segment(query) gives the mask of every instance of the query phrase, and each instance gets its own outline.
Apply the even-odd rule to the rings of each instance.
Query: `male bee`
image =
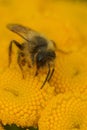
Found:
[[[35,75],[37,75],[39,71],[39,69],[46,66],[48,67],[48,71],[45,79],[41,87],[41,89],[42,89],[46,82],[50,80],[54,72],[54,59],[56,58],[55,49],[55,43],[51,40],[49,40],[43,36],[43,35],[32,29],[24,26],[23,25],[15,24],[8,24],[7,27],[9,30],[17,34],[23,38],[24,40],[24,42],[20,44],[18,41],[14,40],[11,41],[9,47],[9,65],[11,62],[12,46],[12,44],[14,44],[19,48],[18,53],[18,55],[17,62],[21,70],[23,71],[23,65],[24,67],[26,63],[28,66],[29,67],[34,66],[36,63],[36,71]],[[31,66],[30,63],[30,59],[31,61]]]

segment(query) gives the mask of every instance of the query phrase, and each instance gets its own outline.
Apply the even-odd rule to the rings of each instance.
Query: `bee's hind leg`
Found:
[[[9,53],[8,51],[9,55],[9,67],[11,63],[11,61],[12,49],[12,44],[14,43],[21,51],[23,48],[23,47],[20,43],[15,40],[13,40],[10,42],[9,49]]]

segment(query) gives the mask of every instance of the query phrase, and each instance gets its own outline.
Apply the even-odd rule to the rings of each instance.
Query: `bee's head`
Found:
[[[36,56],[36,64],[38,69],[41,67],[45,66],[46,64],[54,60],[56,56],[55,52],[51,50],[46,50],[42,51],[42,50],[39,52],[38,53]]]

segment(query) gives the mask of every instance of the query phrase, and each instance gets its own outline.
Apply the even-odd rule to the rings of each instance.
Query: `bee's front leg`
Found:
[[[38,70],[36,70],[35,75],[36,77],[38,74]]]
[[[10,42],[9,49],[9,67],[11,62],[12,49],[12,44],[14,43],[21,51],[22,49],[23,48],[21,44],[15,40],[13,40]]]
[[[19,53],[18,56],[17,62],[22,72],[23,78],[24,80],[24,75],[23,66],[25,66],[26,62],[25,58],[22,57],[22,53]]]

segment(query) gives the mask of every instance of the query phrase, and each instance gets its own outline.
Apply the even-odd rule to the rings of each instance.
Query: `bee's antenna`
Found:
[[[55,68],[53,68],[50,75],[48,79],[48,83],[49,82],[55,70],[53,69]]]
[[[48,78],[50,74],[50,64],[48,64],[48,72],[44,82],[43,83],[41,87],[41,89],[42,89],[46,82],[47,80],[48,82]],[[52,75],[52,74],[51,73],[51,75]]]

